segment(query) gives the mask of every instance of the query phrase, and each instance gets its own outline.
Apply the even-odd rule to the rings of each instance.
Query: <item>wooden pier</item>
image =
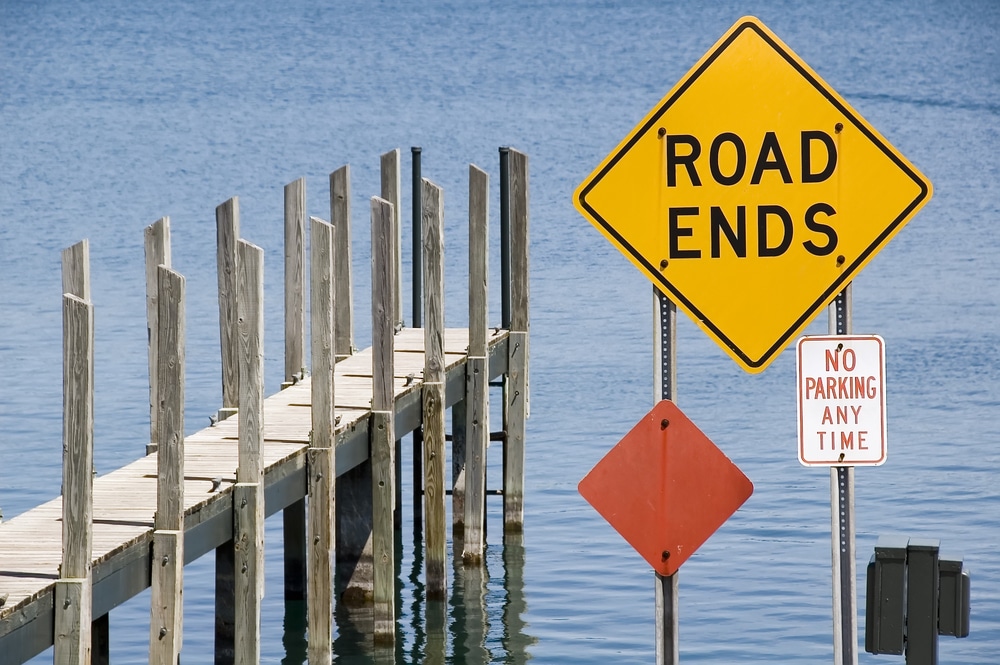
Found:
[[[145,456],[108,474],[93,476],[93,307],[90,303],[88,244],[84,241],[64,251],[64,495],[0,524],[0,651],[4,663],[23,663],[55,644],[55,663],[107,663],[109,611],[151,586],[150,663],[177,663],[183,644],[183,565],[214,551],[216,563],[216,663],[259,663],[265,516],[284,511],[285,598],[307,601],[309,663],[331,663],[334,603],[370,608],[374,615],[373,641],[391,643],[396,634],[394,553],[401,507],[399,438],[414,432],[414,523],[422,527],[427,597],[441,599],[447,594],[446,495],[451,495],[454,534],[464,566],[481,566],[485,535],[485,450],[489,439],[502,441],[504,461],[504,530],[519,532],[523,523],[524,424],[527,417],[528,321],[528,158],[513,150],[501,149],[501,258],[503,322],[489,328],[487,294],[488,176],[470,166],[470,328],[445,330],[443,307],[443,206],[441,189],[419,176],[419,149],[414,149],[414,295],[413,327],[402,327],[398,150],[382,155],[382,197],[372,197],[372,346],[360,351],[354,349],[350,273],[350,172],[346,166],[330,175],[330,223],[311,217],[307,245],[304,180],[285,188],[285,382],[278,394],[263,397],[263,252],[239,237],[239,202],[233,198],[216,209],[224,402],[212,427],[184,436],[184,278],[171,269],[169,221],[165,218],[145,229],[147,295],[150,348],[150,437]],[[491,382],[503,389],[503,423],[491,433],[489,399]],[[451,438],[452,480],[446,488],[446,439]],[[452,408],[452,437],[445,436],[445,409]]]

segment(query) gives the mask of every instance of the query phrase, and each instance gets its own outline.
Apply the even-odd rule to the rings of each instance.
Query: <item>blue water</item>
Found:
[[[266,379],[270,391],[282,381],[282,185],[307,176],[309,213],[327,217],[327,173],[348,162],[353,171],[356,338],[366,346],[369,277],[366,199],[378,191],[378,155],[394,147],[423,146],[424,174],[444,187],[447,225],[447,316],[449,325],[465,324],[465,193],[468,162],[487,168],[497,198],[497,146],[513,145],[531,155],[532,360],[524,550],[501,542],[494,503],[485,578],[463,581],[450,604],[446,634],[435,641],[425,631],[413,544],[404,536],[400,662],[421,662],[443,648],[449,662],[640,663],[653,661],[653,579],[644,561],[577,495],[576,483],[652,404],[651,286],[571,206],[571,191],[733,22],[747,13],[762,19],[934,182],[935,197],[854,283],[855,331],[883,335],[888,353],[889,462],[857,473],[857,553],[861,572],[880,533],[936,537],[972,570],[972,624],[968,639],[941,638],[942,663],[1000,663],[1000,269],[995,257],[1000,245],[1000,4],[986,0],[951,2],[506,2],[103,2],[0,0],[0,502],[8,518],[55,496],[60,482],[61,344],[59,250],[89,237],[97,336],[96,466],[103,473],[141,455],[148,436],[142,228],[165,214],[172,218],[174,266],[188,278],[187,424],[199,430],[220,403],[213,206],[239,194],[243,236],[266,249]],[[763,375],[747,375],[685,318],[679,330],[679,402],[686,412],[755,482],[755,494],[680,572],[681,656],[686,663],[814,663],[832,661],[829,474],[799,466],[795,451],[794,360],[786,351]],[[280,587],[280,519],[268,521],[268,588],[264,603],[264,661],[296,662],[302,628],[286,627]],[[185,571],[185,662],[211,661],[212,563],[203,559]],[[112,659],[120,664],[146,662],[148,594],[111,613]],[[339,662],[366,662],[343,635],[338,636]],[[861,663],[901,662],[863,653]]]

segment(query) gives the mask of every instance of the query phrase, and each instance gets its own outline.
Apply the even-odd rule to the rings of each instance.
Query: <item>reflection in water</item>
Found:
[[[423,579],[423,546],[417,535],[413,543],[413,558],[406,580],[408,607],[403,608],[404,584],[397,562],[397,634],[395,647],[373,647],[373,615],[371,607],[348,608],[338,604],[335,610],[336,631],[333,648],[335,662],[354,664],[376,663],[397,665],[423,663],[430,665],[480,665],[484,663],[524,664],[531,658],[527,649],[537,641],[527,633],[528,625],[524,618],[527,608],[525,599],[523,574],[525,553],[522,535],[505,535],[503,547],[498,552],[488,544],[483,566],[466,568],[461,562],[462,544],[457,538],[453,545],[453,576],[450,581],[451,595],[447,601],[426,601]],[[283,665],[297,665],[306,663],[305,610],[302,602],[292,602],[286,605]],[[402,561],[402,538],[396,538],[396,562]]]

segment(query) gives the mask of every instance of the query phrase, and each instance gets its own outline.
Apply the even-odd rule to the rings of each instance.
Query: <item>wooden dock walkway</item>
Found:
[[[443,599],[446,592],[446,493],[452,497],[452,529],[464,567],[482,566],[487,493],[502,494],[504,531],[518,534],[523,526],[524,425],[528,415],[528,157],[501,147],[500,220],[501,325],[491,327],[488,318],[489,176],[473,165],[469,169],[469,328],[445,329],[442,190],[420,175],[420,148],[413,148],[413,327],[403,327],[399,213],[399,150],[382,155],[382,195],[371,199],[372,257],[372,346],[359,352],[354,346],[350,234],[350,170],[345,166],[330,175],[330,223],[306,215],[304,178],[285,186],[285,381],[277,394],[263,398],[263,250],[240,238],[238,201],[235,197],[216,207],[223,406],[208,429],[184,434],[185,279],[171,269],[170,222],[165,217],[145,229],[150,391],[150,437],[144,457],[98,478],[93,470],[94,310],[90,298],[89,246],[86,240],[63,251],[63,495],[0,524],[0,663],[21,664],[53,645],[56,665],[101,665],[108,662],[109,611],[151,586],[150,664],[178,663],[183,643],[183,565],[215,551],[215,664],[257,665],[260,659],[260,601],[264,586],[264,517],[282,511],[285,600],[306,600],[309,664],[330,664],[334,605],[366,609],[374,617],[373,642],[389,646],[396,638],[394,553],[401,515],[401,438],[412,433],[414,527],[423,531],[426,597]],[[486,490],[486,449],[490,439],[502,442],[503,489]],[[490,385],[502,388],[502,424],[491,432]],[[446,481],[445,410],[452,407],[451,482]]]
[[[0,651],[4,662],[21,663],[53,645],[54,591],[62,555],[62,499],[57,498],[0,524],[0,598],[7,598],[0,610]],[[93,616],[98,618],[150,586],[150,556],[157,497],[157,461],[155,453],[94,479],[93,578]],[[232,490],[236,480],[239,415],[185,437],[185,564],[207,554],[232,539]],[[264,402],[264,456],[265,513],[269,516],[306,497],[306,462],[311,424],[311,383],[303,381],[271,396]],[[372,357],[370,347],[336,364],[337,473],[338,477],[368,459],[368,426],[372,388]],[[411,432],[421,424],[421,397],[423,363],[423,330],[407,328],[395,335],[395,419],[397,435]],[[446,334],[446,403],[449,407],[464,399],[468,330],[450,328]],[[489,373],[492,380],[507,371],[507,330],[491,331],[489,342]]]

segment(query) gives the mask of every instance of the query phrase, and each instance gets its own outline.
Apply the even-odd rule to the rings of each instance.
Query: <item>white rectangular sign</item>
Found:
[[[831,466],[880,465],[886,461],[886,413],[884,340],[876,335],[803,336],[797,343],[797,394],[799,461],[806,466]]]

